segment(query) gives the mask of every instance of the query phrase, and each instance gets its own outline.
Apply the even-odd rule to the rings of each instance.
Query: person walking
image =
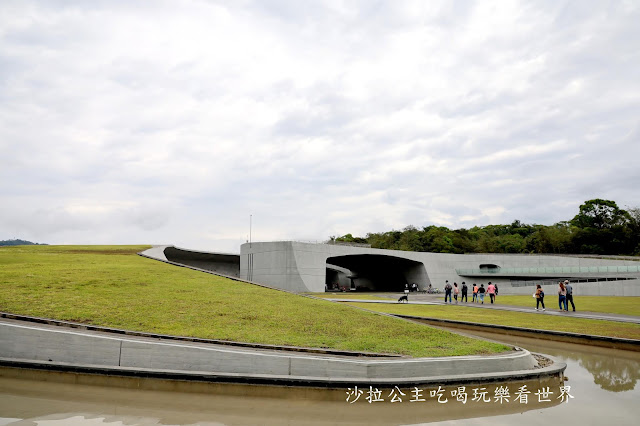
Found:
[[[576,311],[574,303],[572,291],[572,287],[570,284],[569,280],[565,280],[564,284],[566,291],[565,311],[566,310],[568,310],[568,304],[571,303],[573,311],[575,312]]]
[[[477,303],[478,299],[478,292],[479,288],[475,282],[473,285],[473,293],[472,302]]]
[[[498,289],[498,285],[496,284],[494,284],[495,289],[495,293],[494,297],[497,301]]]
[[[542,311],[545,311],[544,298],[544,292],[540,284],[538,284],[534,295],[536,299],[536,306],[535,310],[537,311],[539,310],[539,306],[542,305]]]
[[[489,295],[491,304],[493,304],[495,299],[495,287],[490,281],[488,284],[487,292]]]
[[[447,298],[449,299],[449,303],[451,303],[451,297],[452,287],[449,283],[447,279],[446,282],[444,289],[445,291],[445,298],[444,296],[445,304],[447,303]]]
[[[468,303],[467,292],[468,292],[468,288],[465,282],[462,282],[462,286],[461,303],[464,299],[465,303]]]
[[[458,304],[458,300],[459,290],[457,283],[454,282],[454,290],[453,288],[455,304]]]
[[[559,299],[558,297],[559,309],[561,311],[568,311],[567,307],[566,294],[566,289],[563,282],[561,280],[559,283],[558,289],[558,293]]]
[[[484,299],[486,290],[484,287],[484,284],[481,284],[479,289],[478,291],[479,299],[481,302],[482,305],[484,303]]]

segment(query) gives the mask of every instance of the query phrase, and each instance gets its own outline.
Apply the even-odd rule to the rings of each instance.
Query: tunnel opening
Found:
[[[500,269],[500,266],[499,266],[495,264],[480,264],[479,267],[482,271],[496,271]]]
[[[212,253],[208,252],[201,252],[169,246],[164,249],[164,255],[169,261],[229,276],[235,277],[239,277],[240,273],[240,256],[233,254]]]
[[[351,270],[334,265],[326,264],[325,285],[325,291],[331,291],[335,292],[338,291],[342,292],[349,291],[355,291],[355,286],[352,277]]]
[[[430,283],[423,263],[403,258],[384,255],[365,255],[347,255],[327,258],[326,287],[328,291],[336,291],[337,286],[340,291],[400,292],[413,283],[417,284],[419,290],[425,289]]]

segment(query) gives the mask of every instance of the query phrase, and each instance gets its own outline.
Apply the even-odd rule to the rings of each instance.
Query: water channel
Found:
[[[222,425],[407,425],[411,424],[452,425],[515,425],[521,426],[542,424],[585,425],[636,425],[640,416],[640,353],[480,332],[472,334],[520,346],[535,352],[548,354],[567,364],[567,381],[550,380],[479,385],[469,385],[463,390],[458,387],[386,390],[379,395],[385,401],[367,402],[366,397],[377,396],[365,390],[353,404],[356,394],[355,389],[327,390],[220,384],[177,383],[152,380],[142,382],[124,379],[99,379],[64,373],[45,373],[0,369],[0,425],[27,426]],[[566,390],[569,385],[571,397],[558,398],[562,387]],[[555,393],[544,395],[545,388]]]

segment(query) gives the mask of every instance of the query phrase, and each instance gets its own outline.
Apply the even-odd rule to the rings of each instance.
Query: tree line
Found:
[[[572,220],[558,222],[553,225],[525,224],[518,220],[508,225],[491,225],[466,229],[452,229],[433,225],[420,228],[409,226],[403,229],[377,233],[369,233],[363,238],[347,234],[340,237],[330,237],[330,241],[369,244],[374,248],[412,251],[446,253],[536,253],[622,255],[640,255],[640,207],[620,209],[614,200],[594,199],[583,202],[578,213]]]
[[[29,241],[18,239],[14,239],[10,240],[0,240],[0,246],[9,246],[28,245],[45,245],[47,244],[34,243]]]

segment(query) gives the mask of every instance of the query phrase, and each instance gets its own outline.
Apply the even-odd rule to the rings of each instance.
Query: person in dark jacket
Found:
[[[445,292],[445,295],[444,300],[445,298],[445,303],[447,303],[447,298],[449,299],[449,303],[452,303],[451,296],[452,291],[452,287],[449,283],[447,279],[446,281],[446,284],[444,288]]]
[[[465,282],[462,282],[462,289],[461,298],[461,302],[464,300],[465,303],[468,303],[467,295],[468,291],[468,288]]]
[[[484,302],[484,298],[486,290],[484,287],[484,284],[481,284],[479,290],[478,289],[479,298],[480,302],[481,300],[481,304],[485,303]]]
[[[570,302],[574,312],[576,311],[573,299],[572,287],[569,282],[569,280],[565,280],[564,285],[565,285],[566,293],[566,300],[565,305],[568,310],[568,305]]]
[[[536,299],[536,310],[540,310],[538,309],[541,303],[542,306],[542,311],[545,311],[544,298],[544,292],[540,284],[538,284],[534,295]]]

